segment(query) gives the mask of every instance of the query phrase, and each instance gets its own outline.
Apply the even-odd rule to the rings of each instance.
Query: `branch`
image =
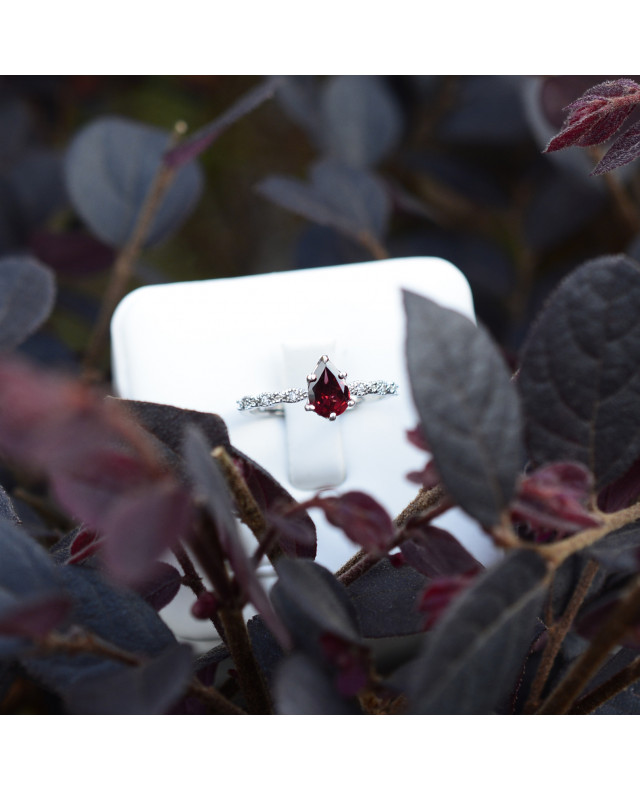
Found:
[[[270,541],[269,536],[270,528],[264,515],[257,504],[246,482],[236,467],[231,457],[221,445],[212,450],[212,456],[219,466],[224,476],[238,510],[239,517],[251,530],[260,544],[266,540],[266,553],[273,566],[283,554],[282,550],[278,544]]]
[[[536,713],[541,714],[566,714],[580,693],[613,649],[618,646],[628,629],[636,619],[640,605],[640,575],[631,583],[625,596],[619,602],[607,620],[604,626]]]
[[[550,625],[548,629],[548,641],[545,648],[524,709],[525,714],[533,713],[538,706],[550,673],[558,653],[566,636],[570,629],[590,587],[599,567],[595,560],[590,560],[585,567],[569,602],[560,620]]]
[[[142,666],[146,662],[142,657],[111,644],[88,632],[69,636],[65,636],[53,633],[38,641],[36,649],[40,652],[62,652],[73,655],[80,654],[91,654],[114,660],[129,666]],[[213,713],[224,714],[244,714],[243,710],[228,700],[215,688],[206,686],[196,679],[192,679],[185,689],[185,693],[192,694],[205,702]]]
[[[582,715],[589,714],[598,708],[607,701],[631,685],[640,680],[640,655],[629,664],[629,665],[602,684],[586,695],[569,710],[569,714],[574,715]]]
[[[157,209],[175,177],[178,169],[168,166],[162,161],[159,166],[153,181],[143,203],[131,236],[119,253],[112,268],[110,277],[97,320],[87,347],[83,364],[85,380],[92,382],[100,379],[99,366],[100,359],[107,345],[111,318],[116,307],[126,293],[137,260],[151,228]],[[185,122],[179,121],[175,125],[169,144],[170,150],[187,130]]]

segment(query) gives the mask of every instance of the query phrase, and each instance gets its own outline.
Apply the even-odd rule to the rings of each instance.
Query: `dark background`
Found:
[[[130,287],[146,283],[212,278],[372,259],[371,251],[346,235],[276,205],[255,188],[269,176],[281,175],[306,181],[313,163],[328,156],[341,158],[335,134],[348,146],[350,129],[363,144],[374,146],[393,127],[382,150],[363,162],[388,191],[391,209],[381,235],[387,255],[441,255],[460,267],[470,280],[479,317],[513,361],[530,322],[553,285],[575,266],[599,255],[634,251],[638,246],[640,185],[635,164],[601,178],[588,176],[599,152],[573,149],[545,156],[541,151],[563,121],[562,108],[591,86],[610,77],[410,76],[376,77],[365,83],[332,76],[288,80],[285,90],[234,124],[200,157],[205,186],[196,208],[181,228],[167,240],[145,251]],[[249,76],[44,76],[0,78],[0,255],[29,251],[57,271],[58,296],[54,313],[42,330],[25,344],[23,351],[49,364],[73,367],[85,345],[102,297],[115,251],[97,241],[80,253],[55,245],[64,233],[87,230],[68,199],[62,162],[69,142],[88,122],[113,114],[169,130],[180,118],[194,131],[218,116],[263,79]],[[343,80],[341,97],[355,91],[352,101],[334,104],[332,138],[321,115],[336,80]],[[365,88],[371,104],[357,117],[358,99]]]

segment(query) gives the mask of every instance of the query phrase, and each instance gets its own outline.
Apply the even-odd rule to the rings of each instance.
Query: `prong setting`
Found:
[[[337,413],[333,412],[330,414],[328,419],[331,421],[335,421],[337,417]]]
[[[338,375],[338,378],[342,380],[346,379],[347,377],[347,372],[343,371],[340,371]]]
[[[307,403],[304,408],[305,408],[305,411],[310,412],[311,412],[315,411],[315,407],[313,404]]]

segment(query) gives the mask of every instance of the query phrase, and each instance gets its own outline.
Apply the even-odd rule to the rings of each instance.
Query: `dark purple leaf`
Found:
[[[116,254],[113,249],[85,232],[79,231],[54,232],[45,229],[37,230],[30,238],[29,243],[30,248],[38,259],[62,276],[85,276],[104,271],[112,265]]]
[[[297,502],[282,485],[257,463],[232,446],[229,451],[243,476],[253,497],[263,513],[269,525],[276,530],[278,544],[286,556],[314,559],[316,555],[317,541],[315,525],[307,512],[297,507]]]
[[[55,280],[50,270],[32,257],[27,255],[15,255],[13,256],[0,258],[0,352],[6,352],[15,348],[38,329],[49,316],[53,308],[56,292]]]
[[[297,240],[293,257],[294,269],[304,269],[338,265],[345,263],[353,263],[368,260],[371,255],[362,246],[333,228],[312,224],[303,230]]]
[[[154,562],[166,549],[176,546],[181,539],[186,538],[193,519],[193,507],[185,489],[176,485],[173,480],[167,480],[164,484],[156,483],[142,490],[129,493],[118,503],[114,503],[99,525],[100,530],[105,536],[101,557],[112,576],[122,583],[129,584],[146,582],[154,571]]]
[[[473,584],[479,569],[476,568],[470,571],[454,575],[435,578],[426,585],[419,598],[417,607],[425,616],[422,623],[422,628],[429,631],[440,619],[456,598]]]
[[[632,80],[620,79],[615,81],[605,82],[591,88],[566,108],[569,113],[561,130],[549,143],[544,151],[548,153],[571,145],[590,146],[604,142],[615,133],[640,101],[640,86]]]
[[[640,520],[627,524],[598,541],[589,548],[586,553],[590,557],[596,559],[604,569],[610,572],[622,572],[631,573],[640,569]]]
[[[400,547],[405,560],[417,571],[427,577],[434,578],[466,573],[483,567],[459,542],[452,534],[445,530],[430,524],[418,526],[413,530],[408,524],[410,539],[402,543]]]
[[[347,715],[362,713],[356,702],[341,695],[336,688],[328,671],[317,662],[303,654],[297,653],[283,660],[279,667],[274,686],[275,709],[278,714],[287,715]]]
[[[406,564],[395,568],[391,560],[384,558],[347,587],[347,593],[356,611],[361,635],[366,638],[380,638],[401,636],[419,633],[423,630],[424,617],[419,613],[417,602],[425,584],[425,577]]]
[[[232,503],[223,475],[211,456],[211,448],[202,431],[192,424],[186,428],[182,454],[197,496],[201,497],[217,531],[219,540],[225,555],[229,562],[240,587],[284,648],[290,645],[289,635],[274,610],[241,541]]]
[[[456,598],[432,631],[411,671],[408,692],[412,714],[441,714],[482,715],[491,714],[502,701],[510,696],[523,665],[534,632],[537,615],[544,598],[547,567],[544,560],[531,551],[512,551],[505,560],[480,575],[474,584]]]
[[[20,520],[13,503],[11,499],[2,486],[0,486],[0,519],[6,520],[18,524]]]
[[[413,396],[426,440],[433,453],[436,466],[445,488],[456,503],[486,527],[496,524],[512,497],[524,454],[521,436],[520,406],[506,364],[487,333],[464,316],[406,290],[404,294],[407,317],[407,361]]]
[[[381,77],[365,75],[342,75],[329,78],[323,88],[321,102],[322,139],[328,155],[353,167],[373,167],[396,147],[401,137],[403,129],[403,120],[400,106]]]
[[[61,578],[54,561],[45,550],[19,526],[12,521],[0,517],[0,590],[12,596],[17,601],[27,596],[36,595],[46,596],[60,590]]]
[[[596,491],[619,478],[640,454],[640,267],[631,259],[619,255],[597,258],[583,265],[566,278],[551,297],[529,334],[522,352],[518,382],[525,413],[527,442],[532,461],[536,464],[558,461],[573,461],[587,466],[594,476]]]
[[[608,513],[617,511],[627,507],[638,500],[640,496],[640,458],[637,458],[622,476],[601,490],[598,496],[598,508],[602,511]]]
[[[353,541],[364,548],[368,552],[374,555],[384,553],[389,543],[395,535],[396,530],[391,518],[385,509],[372,497],[366,493],[353,491],[337,496],[317,496],[301,505],[308,508],[316,507],[322,510],[329,523],[340,528]]]
[[[66,592],[73,602],[73,608],[69,618],[71,622],[110,644],[141,657],[155,657],[176,643],[175,637],[153,608],[137,594],[123,588],[118,588],[109,583],[101,573],[93,569],[74,565],[65,565],[58,568]],[[91,678],[97,678],[122,669],[122,664],[116,660],[88,654],[74,654],[61,651],[41,657],[24,657],[22,662],[29,674],[41,682],[48,688],[64,696],[65,692],[76,683]]]
[[[277,513],[284,512],[297,504],[288,491],[257,463],[230,445],[226,425],[218,415],[180,408],[168,405],[122,399],[121,403],[141,426],[167,447],[170,452],[167,460],[179,470],[184,431],[189,424],[196,425],[203,433],[212,447],[223,446],[235,461],[253,496],[266,518],[281,534],[278,543],[286,555],[315,558],[315,526],[307,513],[298,512],[284,523]]]
[[[125,415],[117,402],[106,402],[95,392],[70,379],[39,371],[15,360],[5,359],[0,366],[0,447],[10,458],[27,467],[47,474],[56,497],[66,510],[102,537],[101,555],[109,570],[120,579],[130,582],[145,577],[151,562],[188,530],[192,516],[189,492],[174,479],[146,434]]]
[[[11,192],[12,208],[20,219],[20,225],[28,232],[49,220],[54,213],[67,206],[67,197],[65,193],[61,158],[56,152],[43,148],[32,148],[13,165],[4,176]]]
[[[344,696],[356,696],[368,684],[370,673],[369,652],[366,647],[352,643],[330,633],[325,633],[320,636],[320,643],[325,660],[334,669],[334,680],[337,690]]]
[[[449,106],[438,128],[438,136],[442,140],[459,144],[493,146],[510,146],[527,140],[529,131],[519,93],[523,77],[508,75],[471,75],[457,78],[455,86],[456,98]]]
[[[124,118],[106,116],[93,121],[79,131],[73,139],[67,151],[65,162],[65,173],[68,192],[75,210],[96,236],[110,246],[120,248],[129,240],[143,204],[161,164],[169,142],[169,132]],[[172,234],[184,222],[195,206],[202,190],[203,177],[197,162],[191,162],[178,170],[157,210],[145,243],[149,245],[156,244]]]
[[[153,564],[147,579],[135,585],[133,589],[149,604],[153,607],[155,611],[159,611],[169,604],[177,594],[181,585],[181,576],[179,571],[173,566],[165,562],[158,561]]]
[[[223,419],[216,414],[196,411],[157,403],[123,399],[118,401],[139,424],[170,450],[174,454],[179,457],[182,451],[184,432],[188,425],[196,425],[204,434],[212,447],[221,446],[228,450],[230,449],[228,431]],[[177,458],[171,458],[173,462],[177,467]]]
[[[62,592],[54,592],[47,594],[38,594],[22,597],[16,605],[7,609],[3,607],[0,613],[0,637],[21,637],[31,639],[38,639],[44,637],[64,621],[72,608],[72,602],[68,596]]]
[[[327,569],[310,560],[282,558],[277,563],[278,580],[271,591],[271,596],[276,609],[289,629],[295,644],[317,655],[319,639],[322,633],[331,633],[349,642],[359,643],[358,625],[354,608],[345,589]]]
[[[273,96],[280,86],[281,78],[277,77],[272,77],[264,81],[244,95],[220,116],[165,153],[163,158],[166,165],[172,168],[179,168],[190,162],[206,150],[227,128],[262,104]]]
[[[600,175],[627,164],[636,159],[640,156],[640,122],[634,124],[621,135],[612,145],[592,172],[593,175]]]
[[[608,700],[593,712],[597,715],[640,715],[640,682],[636,682]],[[634,660],[638,657],[638,650],[623,647],[619,650],[606,662],[587,687],[585,691],[590,692],[623,670]]]
[[[247,627],[253,650],[263,675],[268,685],[271,685],[272,678],[278,665],[284,656],[284,652],[264,623],[261,617],[255,616],[247,622]]]
[[[314,222],[331,227],[360,242],[366,236],[380,242],[386,232],[390,211],[390,202],[384,186],[373,174],[331,161],[318,162],[311,170],[311,179],[308,183],[291,178],[272,175],[258,184],[257,191],[269,200]]]
[[[565,536],[584,529],[600,526],[602,521],[589,510],[589,499],[593,490],[593,478],[589,470],[581,464],[566,462],[559,462],[545,465],[521,478],[516,495],[511,504],[512,521],[524,520],[536,532],[542,531],[545,535],[550,531],[560,536]]]
[[[80,715],[150,715],[166,713],[182,694],[190,679],[192,664],[192,651],[188,645],[177,644],[167,648],[157,656],[136,667],[128,667],[71,684],[65,691],[63,696],[68,713]]]
[[[276,95],[276,100],[284,110],[290,119],[304,128],[310,137],[319,148],[321,139],[320,100],[320,86],[317,76],[284,76]]]

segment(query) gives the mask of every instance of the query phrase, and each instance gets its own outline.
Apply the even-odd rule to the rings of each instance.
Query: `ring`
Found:
[[[246,396],[237,401],[238,410],[268,411],[280,415],[284,413],[283,404],[297,403],[306,399],[305,409],[331,421],[335,420],[339,415],[352,408],[365,396],[377,396],[396,395],[399,387],[393,382],[378,381],[366,382],[354,381],[348,387],[346,383],[347,374],[337,369],[329,360],[327,354],[319,358],[315,371],[307,376],[307,388],[291,388],[277,392],[266,392],[254,397]]]

